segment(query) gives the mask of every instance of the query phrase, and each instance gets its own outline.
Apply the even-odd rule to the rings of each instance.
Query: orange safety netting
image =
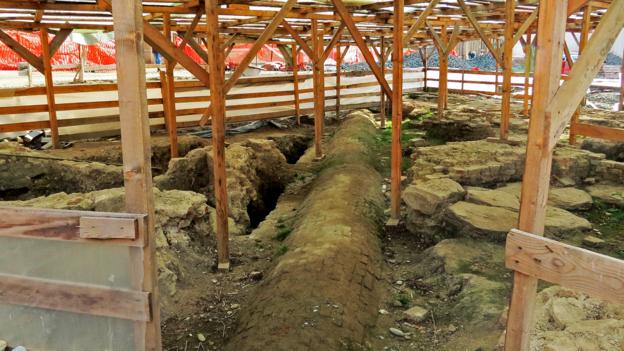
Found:
[[[80,50],[86,50],[87,65],[110,65],[115,64],[115,50],[114,41],[101,42],[91,45],[81,45],[67,39],[52,58],[52,66],[67,65],[78,65],[80,61]],[[6,33],[37,56],[41,56],[41,45],[39,33],[35,32],[9,31]],[[0,42],[0,70],[17,70],[19,62],[25,62],[25,60],[3,43]],[[260,51],[255,60],[259,63],[285,63],[282,55],[276,44],[267,44]],[[237,44],[232,50],[226,59],[226,64],[231,67],[236,67],[243,59],[253,44]],[[350,64],[365,62],[363,56],[356,47],[351,47],[343,62]],[[312,62],[304,52],[300,51],[297,60],[299,66],[304,67]],[[192,48],[186,46],[183,51],[196,62],[203,63],[203,61]],[[328,58],[328,63],[335,63],[337,56],[336,50],[332,50]],[[177,46],[182,42],[182,38],[176,37]]]

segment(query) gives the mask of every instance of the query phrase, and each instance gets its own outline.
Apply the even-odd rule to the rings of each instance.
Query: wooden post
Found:
[[[316,159],[319,160],[323,158],[322,145],[322,139],[324,116],[324,63],[320,60],[323,53],[323,32],[317,20],[313,19],[311,31],[314,57],[313,74],[314,110],[315,143],[315,151]]]
[[[495,89],[494,93],[497,94],[498,94],[499,90],[499,78],[500,64],[498,60],[496,61],[495,78]],[[494,45],[498,51],[499,48],[499,43],[498,39],[493,39]]]
[[[624,51],[623,49],[622,58],[622,64],[620,73],[621,77],[620,99],[619,111],[624,111]]]
[[[590,2],[585,9],[583,16],[583,21],[581,34],[578,53],[580,57],[587,44],[589,40],[589,35],[591,28],[591,18],[592,6]],[[573,115],[570,123],[569,138],[569,145],[575,145],[577,141],[577,125],[579,121],[581,106],[585,104],[585,98],[576,110]]]
[[[80,63],[78,75],[78,81],[84,84],[85,80],[85,68],[87,61],[87,54],[86,50],[87,46],[85,45],[79,45],[80,61]]]
[[[294,102],[296,122],[299,127],[301,125],[300,116],[300,103],[299,92],[298,69],[298,59],[297,61],[298,53],[298,49],[296,44],[292,44],[292,56],[293,78],[293,88]]]
[[[340,115],[341,93],[341,74],[342,68],[341,70],[342,60],[342,53],[340,48],[340,44],[337,44],[336,49],[337,53],[336,66],[336,93],[335,107],[337,119]],[[347,46],[344,50],[348,50]]]
[[[392,59],[393,61],[392,102],[392,134],[391,157],[391,219],[397,222],[400,217],[401,193],[401,164],[402,160],[401,137],[402,109],[403,77],[403,38],[404,16],[404,0],[394,0],[394,7],[393,49]]]
[[[56,109],[54,90],[54,85],[52,72],[51,59],[47,30],[45,28],[41,28],[40,35],[42,46],[42,55],[45,84],[49,119],[53,148],[60,148],[60,142]]]
[[[427,82],[428,72],[427,74],[428,68],[428,60],[427,47],[424,47],[424,49],[421,54],[421,59],[423,60],[424,80],[424,86],[423,88],[426,93],[427,90]]]
[[[219,38],[218,7],[217,1],[205,1],[205,9],[207,28],[208,58],[208,65],[210,81],[210,92],[212,111],[211,125],[212,135],[214,179],[215,205],[217,217],[217,226],[216,230],[218,259],[218,269],[224,271],[230,268],[229,253],[228,208],[225,151],[225,103],[226,99],[224,85],[225,74],[224,63],[224,55]]]
[[[538,44],[536,60],[532,108],[528,134],[527,151],[521,196],[521,203],[518,229],[535,234],[543,234],[552,163],[552,147],[550,139],[551,127],[550,115],[545,112],[559,86],[561,61],[567,14],[567,0],[542,0],[540,3],[538,31]],[[537,279],[515,271],[513,283],[513,289],[507,325],[505,351],[525,351],[529,349],[537,284]]]
[[[438,47],[439,63],[439,76],[438,99],[438,117],[441,118],[444,116],[444,111],[447,107],[448,93],[448,56],[446,52],[446,48]],[[448,37],[447,30],[444,24],[441,28],[441,35],[440,35],[442,43],[448,43]]]
[[[165,82],[161,81],[164,89],[161,88],[165,118],[165,124],[168,132],[171,158],[175,158],[178,157],[177,124],[175,98],[175,90],[174,67],[175,63],[165,59],[166,72],[165,75]],[[168,40],[171,41],[171,28],[170,13],[163,13],[163,33]]]
[[[511,94],[512,86],[511,82],[512,76],[513,52],[514,43],[513,39],[514,33],[515,0],[506,0],[505,9],[505,25],[503,59],[503,75],[502,104],[501,109],[502,111],[500,125],[500,140],[508,140],[510,118],[511,98]]]
[[[144,237],[145,247],[131,249],[131,259],[134,265],[131,269],[136,269],[142,273],[133,273],[143,279],[134,279],[134,288],[150,293],[151,321],[146,324],[136,322],[135,329],[137,346],[144,345],[140,350],[158,351],[162,350],[160,327],[160,315],[159,294],[157,282],[157,272],[154,221],[155,223],[153,188],[152,184],[150,130],[145,82],[146,76],[143,52],[143,34],[142,5],[141,1],[113,0],[112,8],[115,37],[116,57],[123,164],[126,211],[133,213],[147,214]]]
[[[465,72],[466,71],[462,70],[461,75],[461,94],[464,94],[465,86]]]
[[[531,64],[532,60],[532,38],[531,31],[529,28],[527,31],[527,39],[525,43],[525,47],[524,52],[525,56],[524,87],[525,95],[524,93],[523,110],[524,115],[529,116],[529,100],[530,96],[529,92],[530,88]]]
[[[386,97],[384,93],[383,88],[380,87],[381,91],[380,100],[380,128],[385,130],[386,118]],[[382,75],[385,77],[385,40],[384,36],[381,36],[381,46],[380,50],[381,54],[379,57],[381,68]]]

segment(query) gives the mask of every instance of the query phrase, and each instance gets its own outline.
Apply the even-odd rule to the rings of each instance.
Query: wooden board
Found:
[[[87,239],[137,239],[138,224],[138,220],[134,218],[95,217],[88,217],[84,216],[80,218],[79,231],[80,238]]]
[[[93,240],[81,236],[81,225],[83,217],[91,218],[91,224],[95,220],[105,223],[118,222],[133,222],[137,232],[143,224],[144,215],[125,214],[81,211],[57,210],[32,208],[0,207],[0,237],[8,237],[51,240],[60,240],[82,242],[93,242]],[[98,243],[105,244],[138,247],[143,247],[143,241],[127,238],[112,240],[97,240]]]
[[[610,302],[620,304],[624,303],[624,261],[535,235],[517,230],[513,230],[507,235],[505,267],[532,277],[543,280],[585,293],[593,297],[601,298]]]
[[[146,322],[151,320],[151,316],[149,304],[149,293],[144,292],[103,287],[95,285],[68,283],[59,281],[24,277],[5,274],[0,274],[0,303],[40,308],[52,310],[69,312]]]

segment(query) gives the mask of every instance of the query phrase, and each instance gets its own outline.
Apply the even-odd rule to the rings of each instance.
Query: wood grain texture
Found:
[[[134,218],[96,217],[84,216],[80,217],[79,231],[80,238],[85,239],[129,239],[133,240],[137,238],[138,233],[138,220]]]
[[[80,284],[35,278],[28,278],[14,275],[0,274],[0,303],[6,304],[40,308],[44,309],[107,317],[145,322],[150,321],[151,317],[149,301],[149,293],[144,292],[109,288],[95,285]]]
[[[613,303],[620,304],[624,303],[624,295],[622,291],[624,287],[624,261],[539,236],[517,230],[513,230],[507,235],[505,264],[507,268],[517,271],[532,277],[585,293],[593,297],[600,298]]]
[[[392,58],[393,66],[392,70],[393,76],[393,86],[392,88],[393,96],[391,100],[392,106],[392,126],[391,149],[391,205],[390,209],[391,215],[391,219],[398,220],[400,217],[401,195],[402,146],[401,145],[401,127],[403,119],[403,102],[402,98],[403,92],[403,71],[404,55],[403,50],[404,4],[404,0],[395,0],[394,5],[394,16],[395,24],[393,32],[393,53]]]

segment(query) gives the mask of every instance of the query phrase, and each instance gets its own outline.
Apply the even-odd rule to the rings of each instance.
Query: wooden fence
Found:
[[[116,83],[105,83],[58,86],[54,87],[61,139],[77,139],[113,136],[119,133],[119,121]],[[227,123],[235,123],[291,116],[295,116],[295,103],[293,77],[288,75],[241,78],[232,93],[227,95]],[[30,88],[6,89],[0,90],[0,101],[5,100],[0,110],[0,133],[10,133],[49,128],[48,112],[44,86]],[[178,128],[197,126],[199,119],[208,106],[210,99],[209,91],[201,82],[194,80],[180,80],[175,82],[175,112]],[[342,82],[340,86],[341,105],[347,108],[358,106],[377,104],[380,93],[377,82],[370,73],[358,72],[347,72],[342,74]],[[146,83],[150,122],[153,130],[165,127],[163,107],[162,86],[160,81],[151,81]],[[310,73],[303,72],[298,75],[301,114],[309,114],[313,112],[312,77]],[[332,110],[336,99],[335,73],[327,73],[326,92],[327,110]],[[405,87],[407,91],[413,91],[422,87],[422,72],[416,70],[406,72]]]

